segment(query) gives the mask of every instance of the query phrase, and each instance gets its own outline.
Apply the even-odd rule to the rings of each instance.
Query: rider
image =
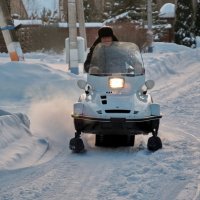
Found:
[[[101,28],[98,31],[98,37],[95,41],[90,49],[90,50],[87,56],[86,60],[84,64],[84,68],[85,72],[89,72],[90,65],[92,56],[94,49],[99,43],[103,43],[105,46],[109,46],[112,42],[113,41],[118,41],[117,37],[113,34],[113,32],[112,28],[108,26],[105,26]]]

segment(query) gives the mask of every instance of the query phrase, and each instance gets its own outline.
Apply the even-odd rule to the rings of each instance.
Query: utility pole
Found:
[[[85,21],[83,4],[83,0],[68,0],[68,22],[69,34],[69,38],[66,39],[66,57],[67,61],[69,64],[69,68],[72,73],[78,74],[79,72],[79,63],[83,63],[85,58],[85,52],[87,48],[85,25]],[[79,27],[79,32],[81,37],[77,37],[77,19],[78,17]]]
[[[148,13],[147,11],[148,15],[148,20],[147,18],[148,22],[148,30],[152,30],[152,0],[147,0],[147,7]]]
[[[17,61],[24,60],[24,58],[22,50],[19,42],[18,41],[14,31],[16,30],[2,30],[3,37],[5,41],[7,49],[11,59],[11,61]],[[1,27],[5,27],[9,25],[11,18],[11,16],[8,8],[8,4],[6,0],[0,0],[0,25]]]
[[[79,27],[79,31],[80,35],[84,40],[85,46],[85,50],[87,50],[87,40],[86,36],[85,23],[84,11],[83,0],[76,0],[77,2],[77,8]]]
[[[78,53],[77,40],[77,36],[76,15],[76,4],[75,0],[68,0],[68,18],[69,36],[69,67],[72,73],[78,74]]]
[[[146,41],[148,45],[148,52],[153,52],[152,41],[153,43],[153,39],[152,24],[152,0],[147,0],[147,15],[148,13],[147,17],[148,25],[148,30],[146,36]]]

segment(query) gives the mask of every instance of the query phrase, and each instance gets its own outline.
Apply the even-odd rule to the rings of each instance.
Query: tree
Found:
[[[102,20],[104,13],[104,0],[103,1],[91,0],[83,0],[85,17],[85,21],[88,22],[98,22],[102,21]]]
[[[114,17],[127,11],[131,11],[130,17],[131,19],[135,19],[140,17],[138,13],[142,11],[141,10],[137,8],[140,8],[146,4],[146,0],[106,0],[102,1],[98,0],[84,0],[85,16],[87,22],[91,21],[102,22],[107,19],[110,18]]]
[[[175,35],[175,43],[183,45],[194,48],[196,47],[196,43],[194,35],[194,29],[193,18],[194,20],[193,11],[192,0],[177,0],[176,16],[175,27],[174,25]]]
[[[44,8],[43,9],[41,13],[40,12],[42,22],[44,23],[42,24],[48,24],[56,22],[57,18],[56,20],[56,14],[57,12],[56,11],[52,12],[51,10]]]
[[[197,2],[196,12],[195,21],[195,34],[198,36],[200,36],[200,0]]]

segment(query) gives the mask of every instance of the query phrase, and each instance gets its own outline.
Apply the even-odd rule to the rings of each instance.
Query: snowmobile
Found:
[[[160,111],[160,105],[153,102],[151,95],[149,94],[149,90],[154,87],[154,80],[149,80],[145,81],[145,70],[140,50],[136,44],[127,42],[114,42],[110,45],[98,44],[94,50],[86,80],[77,80],[77,86],[85,91],[79,98],[77,102],[73,106],[73,111],[72,116],[74,120],[75,133],[75,137],[70,140],[69,144],[69,148],[76,153],[84,151],[84,144],[81,138],[81,133],[95,134],[95,146],[134,146],[135,135],[152,133],[152,136],[148,140],[147,146],[149,150],[154,151],[162,148],[162,142],[158,135],[159,124],[161,116]]]

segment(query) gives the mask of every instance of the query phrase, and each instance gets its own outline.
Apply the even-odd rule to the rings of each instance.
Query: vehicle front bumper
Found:
[[[161,115],[159,116],[151,116],[143,118],[137,119],[116,118],[105,119],[99,118],[95,118],[86,116],[78,115],[80,116],[72,115],[74,119],[75,130],[86,133],[101,134],[125,134],[129,135],[143,134],[147,134],[154,131],[157,131],[159,127],[159,122],[162,117]]]

